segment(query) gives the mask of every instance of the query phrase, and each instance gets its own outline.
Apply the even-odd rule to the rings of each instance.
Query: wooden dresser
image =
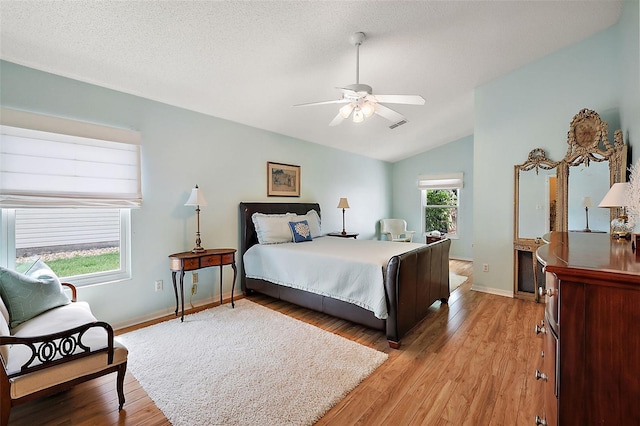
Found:
[[[543,388],[543,396],[535,422],[542,425],[640,425],[640,258],[633,252],[629,241],[612,240],[608,234],[570,233],[554,233],[550,233],[549,244],[538,249],[537,257],[546,269],[546,305],[544,321],[535,327],[537,333],[543,336],[541,366],[535,373]]]

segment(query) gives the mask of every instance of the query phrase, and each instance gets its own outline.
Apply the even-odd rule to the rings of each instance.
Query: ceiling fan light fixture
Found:
[[[295,105],[296,106],[304,106],[334,104],[344,104],[339,110],[335,117],[330,121],[329,126],[337,126],[350,117],[354,123],[361,123],[375,114],[394,123],[389,128],[394,128],[407,122],[403,115],[384,105],[385,103],[415,105],[425,105],[425,100],[419,95],[382,95],[378,94],[374,95],[372,87],[366,84],[361,84],[359,78],[359,70],[360,66],[359,53],[359,48],[366,38],[364,32],[357,32],[351,36],[351,42],[356,48],[356,75],[355,84],[350,84],[343,87],[337,87],[342,93],[342,97],[336,100],[307,103]]]
[[[346,119],[347,118],[350,116],[354,108],[354,105],[351,103],[349,103],[341,107],[339,111],[341,116]]]
[[[374,104],[368,101],[365,101],[362,106],[361,109],[365,117],[368,118],[372,116],[375,112],[375,108]]]
[[[364,121],[365,117],[365,115],[360,107],[355,107],[353,113],[353,122],[356,123],[360,123]]]

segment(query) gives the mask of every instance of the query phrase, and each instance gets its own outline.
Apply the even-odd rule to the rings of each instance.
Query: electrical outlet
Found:
[[[192,284],[191,293],[193,295],[197,293],[197,284],[193,283],[195,284]]]
[[[156,280],[155,283],[155,291],[162,291],[163,289],[163,281],[161,280]]]
[[[488,272],[489,270],[489,264],[483,264],[483,272]]]
[[[197,272],[193,272],[192,275],[192,284],[197,284],[199,281],[199,277]]]

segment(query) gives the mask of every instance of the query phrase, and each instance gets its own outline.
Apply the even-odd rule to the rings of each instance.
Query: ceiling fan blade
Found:
[[[335,116],[335,117],[329,124],[329,126],[336,126],[340,124],[341,124],[344,119],[344,118],[340,112]]]
[[[404,116],[397,112],[378,103],[375,106],[375,113],[388,120],[394,123],[400,122],[401,121],[406,120]]]
[[[374,95],[378,102],[387,103],[405,104],[418,105],[425,105],[425,100],[422,96],[418,95]]]
[[[358,92],[352,89],[344,87],[335,87],[335,88],[344,92],[345,92],[356,95]]]
[[[340,99],[338,100],[324,101],[300,104],[292,105],[296,107],[305,106],[311,106],[329,104],[335,104],[346,103],[350,101],[346,99]]]

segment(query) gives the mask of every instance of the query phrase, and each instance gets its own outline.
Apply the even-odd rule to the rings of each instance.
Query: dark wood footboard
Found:
[[[240,276],[242,292],[248,296],[254,291],[373,328],[385,331],[391,348],[398,348],[402,337],[427,315],[429,307],[436,301],[446,302],[449,297],[449,251],[451,240],[445,239],[393,257],[389,261],[385,271],[384,282],[388,305],[388,318],[384,320],[377,319],[372,312],[346,302],[257,279],[247,278],[242,264]],[[313,209],[320,213],[319,205],[312,203],[240,203],[240,260],[248,248],[257,243],[257,239],[251,216],[255,212],[271,214],[280,214],[288,212],[303,214]]]
[[[399,347],[401,338],[427,315],[429,307],[437,300],[446,303],[450,295],[449,284],[449,252],[451,240],[445,239],[429,245],[391,258],[386,268],[385,287],[388,299],[388,312],[389,316],[386,322],[386,328],[387,338],[391,347]]]

